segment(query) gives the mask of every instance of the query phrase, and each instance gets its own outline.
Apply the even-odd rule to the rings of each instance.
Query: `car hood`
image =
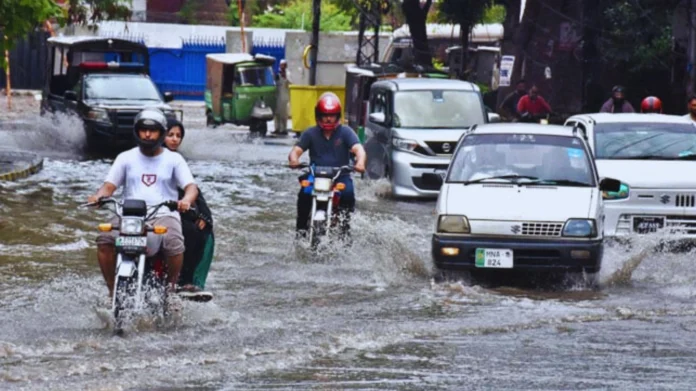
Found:
[[[696,176],[692,173],[696,172],[696,161],[691,161],[683,160],[679,161],[639,160],[616,160],[603,159],[595,161],[596,163],[600,177],[607,177],[619,180],[635,188],[696,188]]]
[[[398,138],[407,139],[423,142],[429,141],[440,142],[447,142],[456,143],[459,139],[469,128],[445,129],[417,128],[412,129],[393,128],[393,136]]]
[[[445,213],[452,215],[464,215],[471,220],[492,220],[549,221],[565,221],[569,218],[588,218],[593,200],[598,196],[598,189],[589,187],[522,186],[502,184],[485,184],[446,184],[446,197]]]
[[[97,99],[84,100],[84,103],[88,106],[94,108],[123,109],[133,109],[156,108],[163,110],[172,110],[171,106],[163,102],[143,100],[119,100]]]

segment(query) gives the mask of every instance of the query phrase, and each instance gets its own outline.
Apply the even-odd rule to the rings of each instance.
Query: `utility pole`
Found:
[[[309,83],[312,87],[316,85],[316,72],[318,55],[319,37],[320,24],[321,8],[321,0],[313,0],[313,18],[312,29],[310,56],[310,64]]]
[[[695,92],[696,76],[696,0],[687,0],[688,2],[687,6],[688,10],[688,47],[687,51],[688,63],[687,67],[688,73],[688,81],[686,91],[688,97],[692,96]]]
[[[244,23],[245,25],[244,16],[244,8],[245,2],[242,0],[238,0],[238,10],[240,25],[241,32],[242,46],[242,52],[247,53],[246,46],[246,38],[244,30]]]

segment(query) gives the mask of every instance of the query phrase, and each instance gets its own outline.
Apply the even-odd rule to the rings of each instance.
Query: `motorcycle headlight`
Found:
[[[323,192],[328,191],[332,188],[331,187],[332,180],[328,178],[315,178],[314,186],[314,190]]]
[[[87,117],[88,118],[94,121],[99,122],[107,123],[111,123],[111,121],[107,111],[103,109],[93,109],[88,112]]]
[[[393,138],[392,140],[392,144],[394,148],[407,151],[413,151],[418,145],[416,141],[407,139]]]
[[[563,229],[563,236],[572,237],[593,237],[597,236],[597,233],[595,221],[591,219],[569,219],[566,223]]]
[[[470,228],[468,220],[465,216],[444,215],[440,216],[438,221],[437,232],[448,233],[470,233]]]
[[[628,198],[630,193],[630,189],[628,185],[623,183],[622,182],[620,188],[618,192],[609,192],[603,191],[602,194],[602,198],[605,200],[617,200],[626,199]]]
[[[143,233],[143,220],[138,218],[123,218],[121,222],[121,228],[120,230],[121,234],[125,234],[136,235]]]

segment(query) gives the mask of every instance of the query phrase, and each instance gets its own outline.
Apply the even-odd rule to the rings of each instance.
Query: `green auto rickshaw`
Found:
[[[207,67],[205,96],[206,108],[206,125],[212,127],[226,123],[249,126],[251,132],[263,137],[267,131],[267,121],[273,120],[276,106],[276,89],[275,76],[272,68],[276,58],[260,54],[252,55],[245,53],[206,54]]]

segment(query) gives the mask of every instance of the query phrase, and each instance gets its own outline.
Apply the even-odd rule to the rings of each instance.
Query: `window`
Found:
[[[451,183],[459,183],[480,180],[485,180],[507,182],[513,181],[528,184],[555,184],[559,186],[595,186],[595,176],[590,154],[580,139],[576,137],[528,134],[474,134],[466,137],[454,157],[447,181]],[[522,176],[526,178],[492,179],[498,176]]]
[[[640,159],[673,160],[696,156],[696,126],[689,123],[639,123],[607,123],[595,125],[594,135],[595,141],[595,154],[597,159]]]
[[[388,105],[387,101],[386,92],[382,91],[377,91],[373,96],[370,102],[370,113],[384,113],[386,116],[388,113]]]
[[[422,91],[402,91],[395,93],[394,102],[394,126],[404,128],[438,129],[447,128],[464,128],[484,123],[484,111],[480,95],[472,91],[446,90],[426,90]]]

